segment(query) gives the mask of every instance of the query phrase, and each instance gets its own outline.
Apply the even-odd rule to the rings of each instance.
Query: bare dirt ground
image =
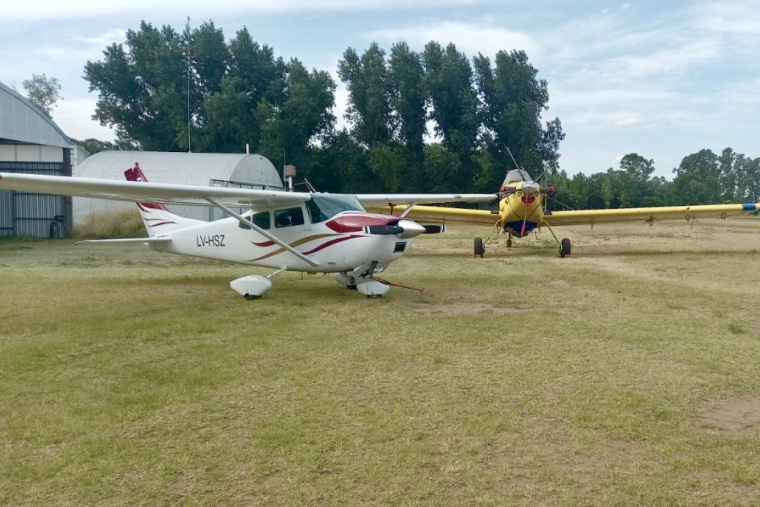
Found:
[[[727,435],[734,435],[739,434],[747,430],[760,423],[760,397],[740,399],[725,399],[712,402],[712,408],[705,412],[699,421],[700,425],[711,430]]]

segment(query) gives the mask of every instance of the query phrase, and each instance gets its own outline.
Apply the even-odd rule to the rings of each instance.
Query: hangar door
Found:
[[[72,216],[71,197],[32,193],[20,191],[0,190],[0,236],[22,236],[42,238],[67,238],[71,236]],[[64,163],[42,162],[0,162],[0,172],[63,176],[67,174]]]

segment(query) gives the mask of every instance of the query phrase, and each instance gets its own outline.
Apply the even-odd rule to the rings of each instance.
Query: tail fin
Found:
[[[149,237],[159,236],[165,234],[187,227],[204,223],[201,221],[179,216],[170,212],[168,208],[163,204],[159,203],[141,202],[137,202],[138,209]],[[148,181],[137,163],[136,162],[134,168],[127,169],[124,173],[127,181],[144,182]]]

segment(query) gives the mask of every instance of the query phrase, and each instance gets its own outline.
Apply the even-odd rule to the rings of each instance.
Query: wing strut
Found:
[[[412,210],[416,205],[418,201],[414,201],[410,203],[409,202],[407,209],[403,211],[401,215],[399,216],[402,218],[406,217],[408,213],[412,211]]]
[[[226,206],[222,204],[212,197],[206,197],[207,201],[235,218],[247,227],[252,229],[280,246],[302,260],[315,267],[320,265],[320,263],[303,254],[280,239],[246,219]]]

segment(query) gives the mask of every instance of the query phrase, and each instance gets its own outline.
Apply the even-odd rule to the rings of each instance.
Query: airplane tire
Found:
[[[571,254],[571,243],[569,239],[568,238],[564,238],[561,240],[559,253],[561,258],[563,258]]]
[[[476,257],[481,256],[479,257],[483,258],[485,251],[485,249],[482,238],[478,237],[477,236],[474,240],[474,256]]]

